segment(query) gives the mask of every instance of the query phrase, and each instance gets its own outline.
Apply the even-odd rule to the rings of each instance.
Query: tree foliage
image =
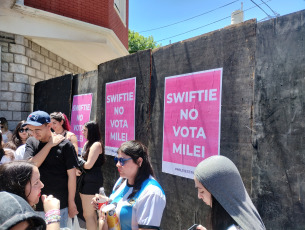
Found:
[[[129,30],[128,33],[128,40],[129,50],[128,48],[129,53],[133,53],[138,51],[139,50],[143,50],[151,48],[152,49],[157,48],[161,46],[161,44],[157,44],[156,40],[155,42],[153,36],[145,37],[141,35],[137,32],[135,32],[131,30]]]

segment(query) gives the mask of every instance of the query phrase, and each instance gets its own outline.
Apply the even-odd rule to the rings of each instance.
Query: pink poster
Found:
[[[136,78],[129,78],[131,79],[122,80],[106,84],[106,98],[105,129],[105,153],[108,155],[116,156],[119,146],[124,142],[135,139],[135,110],[136,88]]]
[[[77,95],[73,96],[72,110],[71,119],[71,131],[77,136],[79,153],[77,154],[80,154],[86,140],[83,136],[82,133],[82,128],[85,123],[89,121],[90,121],[91,108],[92,102],[92,94],[90,93],[91,94],[87,94]]]
[[[205,71],[192,73],[183,75],[173,76],[165,78],[164,116],[163,133],[163,152],[162,171],[171,174],[193,179],[194,168],[204,159],[210,156],[219,154],[220,146],[220,126],[221,104],[222,74],[222,68]]]

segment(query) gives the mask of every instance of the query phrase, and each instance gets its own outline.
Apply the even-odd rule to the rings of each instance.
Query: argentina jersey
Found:
[[[128,199],[128,196],[132,193],[133,187],[127,185],[127,179],[122,183],[123,178],[119,178],[115,185],[111,195],[110,194],[110,199],[112,199],[112,203],[117,203],[116,212],[120,220],[121,230],[136,230],[140,228],[144,228],[159,229],[160,224],[162,217],[163,211],[165,207],[166,203],[166,199],[165,194],[159,183],[151,176],[146,180],[144,181],[141,187],[140,191],[137,192],[134,197]]]

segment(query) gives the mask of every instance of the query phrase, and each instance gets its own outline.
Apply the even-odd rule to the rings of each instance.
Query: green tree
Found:
[[[161,44],[157,44],[156,40],[155,42],[153,36],[145,37],[141,35],[137,32],[135,32],[131,30],[129,30],[128,33],[128,40],[129,50],[128,48],[129,53],[133,53],[138,51],[139,50],[143,50],[151,48],[152,49],[157,48],[161,46]]]

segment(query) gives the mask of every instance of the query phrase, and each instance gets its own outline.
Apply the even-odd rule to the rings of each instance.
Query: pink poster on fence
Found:
[[[165,78],[164,111],[163,138],[163,152],[162,171],[171,174],[193,179],[194,168],[204,159],[210,156],[219,154],[220,146],[220,126],[221,104],[222,74],[222,68],[205,71],[192,73],[183,75],[173,76]]]
[[[92,94],[90,93],[91,94],[87,94],[77,95],[73,96],[72,110],[71,119],[71,131],[77,136],[79,153],[79,155],[86,141],[83,136],[81,131],[83,126],[86,122],[90,121],[91,108],[92,102]]]
[[[119,146],[124,142],[135,139],[135,111],[136,89],[136,78],[129,78],[131,79],[122,80],[106,84],[106,98],[105,129],[105,153],[108,155],[116,156]]]

